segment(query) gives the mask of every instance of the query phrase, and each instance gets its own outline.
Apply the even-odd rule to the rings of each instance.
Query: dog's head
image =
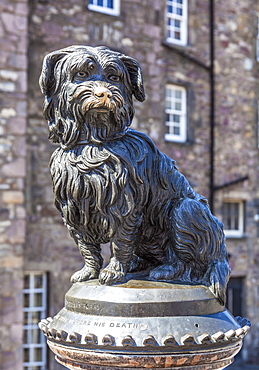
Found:
[[[49,138],[54,142],[60,142],[63,148],[72,148],[77,142],[100,143],[106,140],[111,140],[123,134],[132,121],[134,112],[132,100],[132,94],[138,101],[144,101],[145,97],[141,67],[135,59],[104,47],[87,47],[79,45],[52,52],[45,57],[40,78],[40,84],[41,90],[45,96],[44,115],[48,122],[50,133]]]

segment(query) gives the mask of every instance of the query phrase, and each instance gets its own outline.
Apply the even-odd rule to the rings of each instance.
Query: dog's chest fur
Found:
[[[166,157],[168,162],[165,176],[161,177],[161,166],[163,154],[158,151],[146,136],[133,130],[129,130],[121,139],[111,141],[101,145],[79,145],[70,151],[59,148],[53,153],[50,164],[56,205],[62,214],[67,224],[81,233],[88,242],[97,241],[103,243],[111,239],[118,227],[131,217],[135,219],[136,227],[140,227],[142,223],[149,226],[153,236],[167,225],[157,225],[157,213],[168,213],[173,200],[179,197],[178,191],[172,187],[172,176],[182,176],[177,170],[172,160]]]

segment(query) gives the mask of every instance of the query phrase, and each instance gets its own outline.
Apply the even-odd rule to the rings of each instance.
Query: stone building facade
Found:
[[[1,281],[0,308],[1,312],[0,333],[1,338],[0,361],[2,370],[41,369],[55,370],[61,368],[40,343],[35,325],[40,315],[53,316],[63,305],[64,294],[69,289],[69,276],[82,265],[82,260],[57,211],[54,207],[48,162],[55,145],[49,143],[47,127],[42,115],[42,97],[38,85],[42,60],[46,53],[72,44],[104,45],[135,57],[142,65],[147,96],[145,103],[135,102],[136,113],[132,126],[148,134],[162,151],[176,160],[179,168],[196,190],[213,201],[214,212],[227,225],[227,242],[232,270],[232,278],[229,291],[229,306],[238,314],[248,317],[254,325],[246,340],[243,352],[243,359],[259,363],[259,238],[258,139],[258,78],[259,66],[257,57],[259,4],[256,0],[225,1],[187,0],[135,0],[91,1],[81,0],[0,0],[0,156],[1,166],[0,189],[0,271]]]

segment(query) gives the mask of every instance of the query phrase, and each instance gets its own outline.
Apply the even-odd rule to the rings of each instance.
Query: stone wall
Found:
[[[28,13],[27,0],[17,1],[0,1],[0,46],[1,50],[0,57],[0,164],[1,168],[0,189],[0,201],[1,207],[0,218],[0,308],[2,312],[0,324],[1,350],[0,363],[3,370],[15,370],[22,369],[23,356],[22,351],[23,316],[22,312],[23,306],[22,297],[24,258],[23,253],[26,234],[25,186],[26,176],[26,139],[27,109],[27,50],[28,36],[27,29]]]
[[[215,22],[216,26],[215,35],[216,46],[215,61],[216,100],[215,159],[215,185],[220,186],[241,178],[248,177],[248,179],[231,186],[226,186],[216,192],[216,206],[218,215],[221,216],[223,199],[236,199],[245,201],[245,233],[243,238],[233,239],[227,238],[228,251],[231,255],[230,262],[232,269],[232,276],[239,276],[244,278],[244,313],[254,324],[245,342],[243,354],[248,359],[259,363],[258,350],[259,346],[258,327],[259,289],[258,285],[259,277],[259,266],[258,255],[259,251],[258,224],[254,218],[258,211],[258,114],[257,110],[258,98],[258,64],[256,56],[257,18],[259,14],[259,3],[250,0],[238,3],[234,2],[216,1]]]

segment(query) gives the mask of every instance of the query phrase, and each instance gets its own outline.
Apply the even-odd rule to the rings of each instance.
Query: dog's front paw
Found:
[[[113,257],[110,261],[109,265],[102,270],[99,276],[99,280],[101,284],[106,285],[111,285],[124,282],[126,274],[126,270],[124,266],[120,261]]]
[[[95,269],[91,267],[85,265],[82,269],[74,273],[71,277],[70,281],[73,283],[85,281],[92,279],[98,278],[98,271]]]

